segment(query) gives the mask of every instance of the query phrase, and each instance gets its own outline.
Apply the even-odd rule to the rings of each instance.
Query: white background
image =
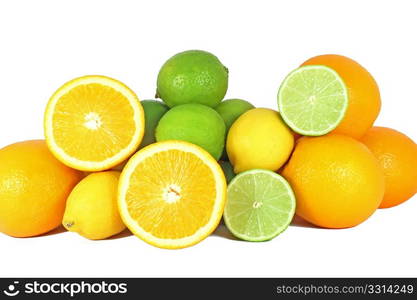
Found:
[[[237,97],[249,100],[257,106],[275,108],[277,89],[285,75],[309,57],[320,54],[337,53],[354,58],[372,73],[380,86],[383,104],[377,124],[396,128],[417,141],[416,100],[417,60],[416,31],[417,27],[416,8],[412,1],[215,1],[55,1],[0,1],[0,147],[17,141],[43,137],[42,123],[44,108],[50,95],[63,83],[74,77],[87,74],[102,74],[117,78],[132,88],[141,99],[153,98],[157,73],[164,60],[177,52],[189,49],[204,49],[216,54],[230,70],[229,89],[226,98]],[[52,234],[36,238],[16,239],[0,234],[0,276],[278,276],[417,276],[416,214],[417,197],[397,207],[378,211],[366,222],[356,228],[341,230],[328,230],[294,225],[272,242],[252,243],[233,240],[224,227],[196,246],[182,250],[163,250],[150,246],[133,236],[127,235],[104,241],[89,241],[75,234],[57,230]]]

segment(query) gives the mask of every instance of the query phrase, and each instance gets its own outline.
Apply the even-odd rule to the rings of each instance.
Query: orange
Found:
[[[133,233],[146,242],[157,247],[173,249],[186,247],[196,244],[213,232],[221,220],[226,198],[226,180],[219,164],[207,151],[191,143],[179,141],[165,141],[149,145],[136,153],[128,162],[123,170],[119,180],[118,200],[120,213],[124,222]]]
[[[144,111],[136,95],[124,84],[112,78],[101,76],[85,76],[73,80],[65,84],[56,91],[49,101],[45,112],[44,123],[45,136],[49,148],[60,161],[73,168],[85,171],[97,171],[109,169],[121,163],[137,150],[144,133]]]
[[[66,166],[57,160],[49,151],[44,140],[32,140],[16,143],[5,147],[0,150],[0,231],[13,237],[27,237],[39,235],[55,228],[61,224],[67,197],[73,188],[82,177],[82,173]]]
[[[340,124],[336,128],[332,133],[338,133],[350,136],[356,138],[362,137],[369,128],[371,128],[380,111],[381,103],[379,89],[376,82],[370,73],[363,67],[355,61],[349,58],[339,55],[322,55],[311,58],[301,65],[325,65],[335,70],[342,78],[348,88],[349,104],[345,116]]]
[[[385,194],[380,206],[380,208],[388,208],[399,204],[407,200],[417,193],[417,146],[415,142],[405,135],[393,129],[382,127],[372,127],[361,140],[373,153],[378,160],[380,165],[384,172],[386,185],[385,188]]]
[[[290,183],[295,193],[297,202],[296,214],[313,224],[327,228],[344,228],[356,226],[364,221],[373,214],[380,204],[384,193],[384,179],[382,171],[376,159],[365,145],[352,138],[342,135],[333,134],[319,137],[304,137],[299,139],[293,154],[283,171],[283,175]]]

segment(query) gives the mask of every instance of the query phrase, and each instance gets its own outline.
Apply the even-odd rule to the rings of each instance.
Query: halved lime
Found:
[[[331,131],[337,127],[342,120],[346,112],[348,105],[348,94],[346,86],[340,76],[332,69],[328,67],[320,65],[310,65],[301,67],[291,72],[285,79],[281,85],[278,94],[278,107],[281,115],[284,120],[294,131],[303,135],[316,136],[323,135]]]
[[[255,169],[240,173],[229,183],[227,194],[227,200],[223,216],[226,225],[233,235],[241,239],[249,241],[265,241],[273,238],[285,230],[291,222],[295,212],[296,203],[294,194],[288,182],[281,176],[269,170]]]

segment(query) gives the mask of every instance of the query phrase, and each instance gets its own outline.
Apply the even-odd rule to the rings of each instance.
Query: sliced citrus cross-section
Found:
[[[144,133],[144,112],[139,100],[133,91],[122,83],[114,79],[102,76],[85,76],[73,80],[65,84],[56,91],[50,99],[45,112],[44,125],[45,134],[48,146],[55,156],[65,164],[76,169],[88,171],[97,171],[111,168],[127,158],[138,148]]]
[[[273,238],[285,230],[291,222],[295,212],[296,203],[294,194],[289,184],[284,178],[272,171],[259,169],[253,169],[239,174],[230,182],[227,194],[227,201],[224,213],[224,220],[227,227],[235,236],[241,239],[249,241],[265,241]]]
[[[346,86],[341,77],[332,69],[328,67],[319,65],[310,65],[301,67],[291,72],[285,79],[281,85],[278,94],[278,105],[280,113],[282,117],[289,127],[299,134],[311,136],[318,136],[326,134],[336,128],[342,120],[345,115],[348,105],[348,94]]]
[[[205,150],[191,143],[171,140],[152,144],[140,150],[129,160],[120,177],[118,194],[119,210],[123,220],[129,229],[137,236],[146,242],[158,247],[174,249],[187,247],[198,243],[214,231],[221,219],[226,199],[226,181],[222,169],[213,157]]]

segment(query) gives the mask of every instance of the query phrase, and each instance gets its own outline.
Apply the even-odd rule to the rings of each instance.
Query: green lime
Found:
[[[145,116],[145,131],[144,136],[141,143],[140,148],[144,147],[155,142],[155,130],[158,123],[161,118],[169,109],[165,104],[159,101],[153,100],[142,100],[141,103],[143,107]]]
[[[218,106],[215,107],[215,110],[218,112],[225,122],[226,126],[226,130],[228,131],[231,126],[237,118],[245,112],[251,109],[255,108],[252,104],[244,100],[240,99],[228,99],[230,100],[225,100],[221,102]]]
[[[244,100],[240,99],[231,99],[227,100],[223,100],[220,104],[214,108],[220,115],[223,119],[225,123],[226,127],[226,136],[231,126],[240,115],[249,110],[255,108],[252,104]],[[224,160],[228,160],[227,152],[224,150],[221,157]]]
[[[328,67],[319,65],[311,65],[298,68],[289,74],[285,79],[281,85],[278,94],[278,106],[282,117],[289,127],[299,134],[313,136],[323,135],[335,129],[342,120],[346,112],[348,105],[348,95],[346,86],[340,76],[332,69]]]
[[[295,212],[296,202],[294,194],[288,182],[281,176],[269,170],[253,169],[239,174],[229,183],[227,194],[227,200],[223,216],[227,228],[238,238],[249,241],[261,241],[270,240],[285,230],[291,222]]]
[[[236,175],[234,172],[233,167],[229,161],[219,161],[219,163],[225,175],[227,183],[231,183],[230,182]]]
[[[217,106],[224,97],[226,93],[228,85],[228,71],[216,56],[208,52],[199,50],[191,50],[176,54],[165,62],[159,72],[157,82],[157,96],[163,100],[169,107],[190,103],[198,103],[213,107]]]
[[[169,110],[160,120],[156,129],[156,141],[173,140],[180,140],[189,142],[198,145],[207,151],[217,160],[219,159],[224,149],[225,135],[225,125],[223,120],[215,110],[207,106],[199,104],[183,104],[175,107]]]

